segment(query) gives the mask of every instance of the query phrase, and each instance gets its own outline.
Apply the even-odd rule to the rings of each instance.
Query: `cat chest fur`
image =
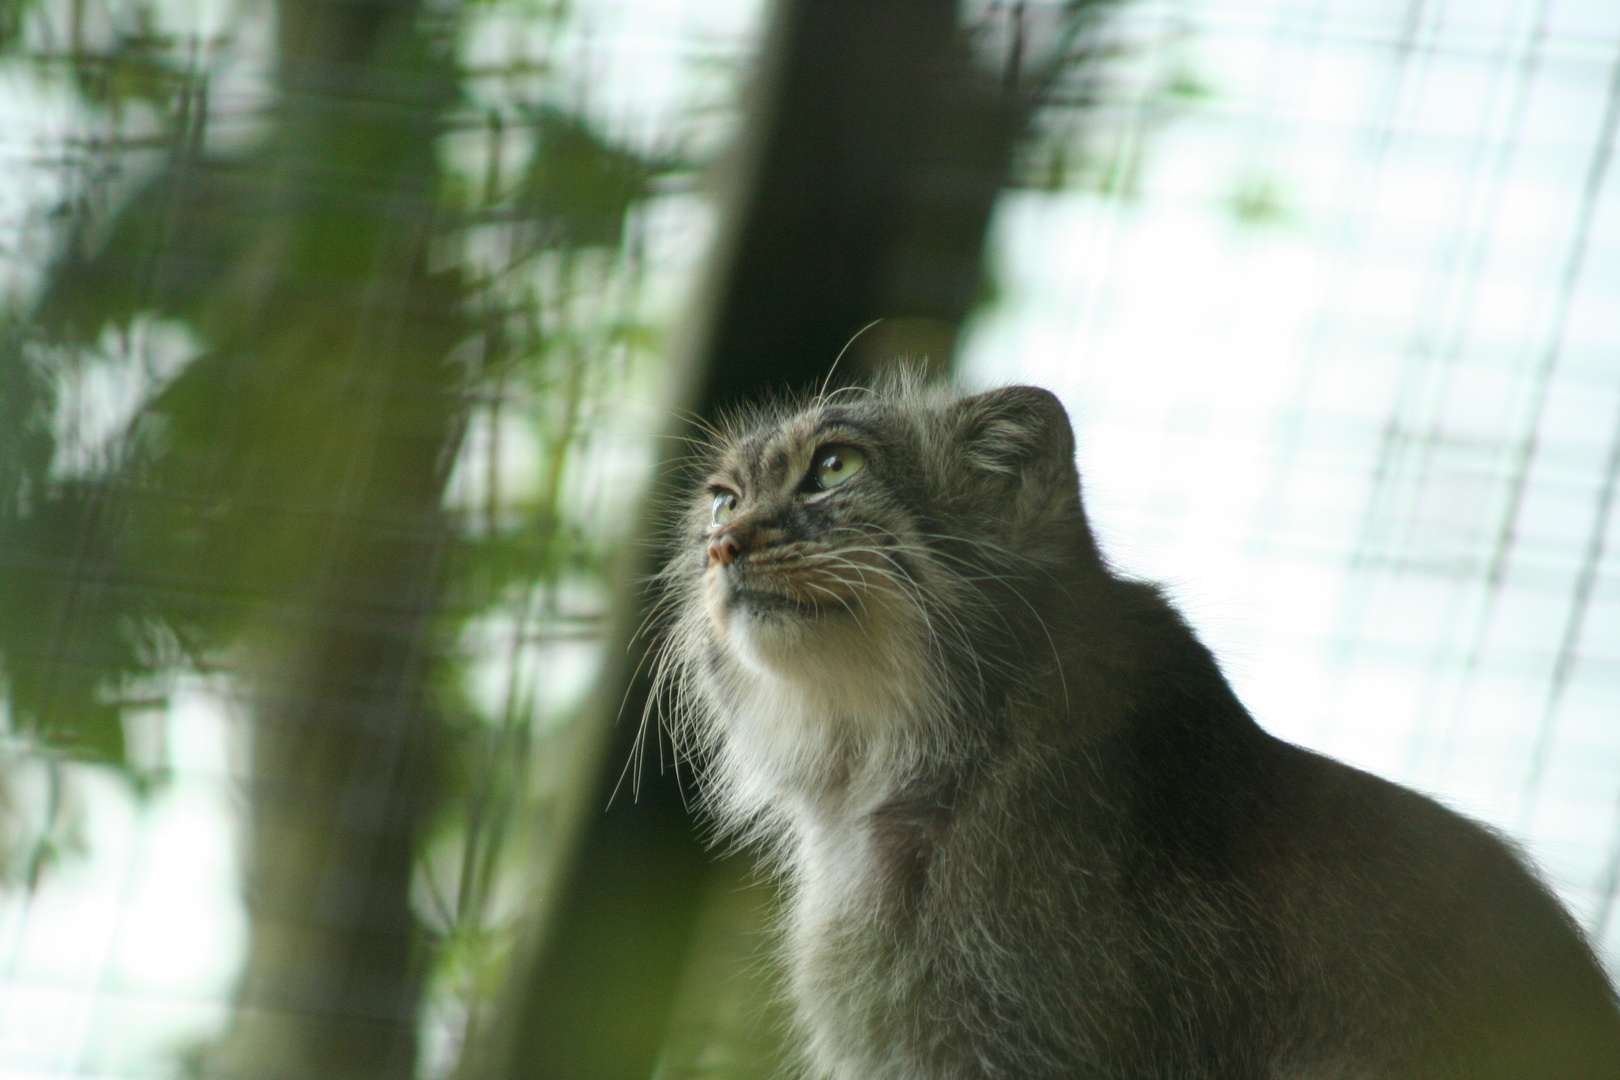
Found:
[[[1060,1075],[1064,1069],[1085,1066],[1099,1076],[1125,1075],[1110,1064],[1109,1027],[1139,1012],[1141,986],[1133,963],[1141,958],[1140,933],[1117,895],[1117,875],[1103,846],[1087,841],[1048,851],[1041,824],[997,803],[994,776],[978,791],[972,768],[953,785],[917,785],[806,830],[797,848],[790,889],[788,948],[794,995],[812,1058],[838,1080]]]
[[[947,828],[950,809],[943,800],[926,797],[889,798],[879,805],[807,823],[796,846],[787,935],[792,987],[811,1057],[837,1078],[905,1078],[950,1075],[941,1058],[941,1031],[916,1023],[914,1017],[938,1017],[960,1009],[959,978],[969,951],[979,952],[979,944],[961,940],[942,952],[930,914],[943,900],[931,873],[941,834]],[[954,950],[956,962],[939,963]]]

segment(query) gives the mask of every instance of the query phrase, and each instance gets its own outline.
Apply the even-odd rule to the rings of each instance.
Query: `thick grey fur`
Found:
[[[1250,718],[1193,632],[1153,586],[1116,577],[1099,555],[1082,511],[1069,418],[1050,392],[1015,386],[970,397],[901,380],[873,391],[839,393],[748,415],[716,438],[664,577],[668,622],[658,671],[668,723],[701,772],[706,804],[726,834],[761,848],[785,885],[784,963],[808,1075],[845,1080],[965,1080],[983,1078],[1346,1080],[1353,1078],[1620,1078],[1620,1011],[1587,942],[1518,853],[1493,832],[1409,790],[1269,736]],[[858,447],[866,465],[842,484],[815,491],[812,469],[827,446]],[[737,495],[732,561],[710,557],[715,492]]]

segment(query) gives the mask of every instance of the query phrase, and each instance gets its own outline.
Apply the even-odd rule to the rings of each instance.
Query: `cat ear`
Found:
[[[953,487],[961,510],[978,517],[987,531],[1009,530],[1012,536],[1042,535],[1058,541],[1066,550],[1081,552],[1082,558],[1101,564],[1081,503],[1080,483],[1075,461],[1075,441],[1068,415],[1057,397],[1045,389],[1015,385],[960,399],[947,407],[952,423],[948,427],[959,467]]]
[[[955,510],[976,517],[983,532],[1004,532],[1010,541],[1026,546],[1043,542],[1056,545],[1049,550],[1077,553],[1084,564],[1103,565],[1082,508],[1073,431],[1063,404],[1048,390],[1026,386],[1011,386],[960,399],[947,406],[947,430],[955,465],[948,487],[955,495]]]
[[[956,442],[969,464],[989,473],[1041,482],[1042,486],[1059,485],[1073,493],[1077,487],[1074,434],[1066,411],[1056,396],[1043,388],[1013,385],[961,399],[952,404]]]

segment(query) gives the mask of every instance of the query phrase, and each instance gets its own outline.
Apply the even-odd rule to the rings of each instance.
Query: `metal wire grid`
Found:
[[[1151,576],[1171,576],[1261,719],[1279,732],[1431,791],[1521,838],[1615,964],[1620,940],[1613,913],[1620,862],[1620,571],[1614,549],[1620,426],[1620,197],[1612,149],[1620,107],[1620,10],[1603,3],[1243,3],[1197,0],[1140,9],[1139,16],[1191,32],[1160,37],[1209,95],[1148,146],[1136,197],[1021,196],[1004,206],[999,235],[1009,303],[981,323],[966,364],[976,378],[1033,378],[1061,386],[1078,417],[1092,510],[1120,561]]]

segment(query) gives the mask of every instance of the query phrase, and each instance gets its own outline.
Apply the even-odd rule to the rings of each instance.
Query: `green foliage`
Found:
[[[11,47],[19,36],[27,10],[31,6],[32,0],[0,0],[0,51]]]
[[[1035,70],[1044,78],[1033,86],[1030,126],[1018,148],[1010,186],[1043,192],[1083,190],[1120,198],[1136,196],[1151,134],[1213,99],[1216,95],[1177,46],[1191,37],[1190,28],[1177,22],[1155,28],[1144,37],[1142,27],[1124,31],[1111,17],[1123,5],[1114,0],[1072,0],[1062,8],[1064,22],[1056,36],[1062,47]]]
[[[1214,97],[1214,91],[1190,65],[1174,68],[1164,83],[1162,92],[1167,99],[1185,102],[1202,102]]]
[[[1241,225],[1254,228],[1286,226],[1294,221],[1294,215],[1285,198],[1281,187],[1275,179],[1261,175],[1245,177],[1234,187],[1227,204],[1233,219]]]
[[[28,331],[15,317],[0,316],[4,321],[0,323],[0,515],[15,515],[35,499],[54,452],[54,439],[50,430],[51,390],[48,371],[28,356]]]
[[[208,83],[156,35],[123,34],[109,55],[80,51],[65,73],[114,131],[65,187],[42,290],[9,312],[0,344],[0,669],[6,714],[39,753],[121,768],[140,787],[123,742],[129,708],[152,709],[178,671],[225,669],[292,701],[327,701],[263,719],[254,741],[255,793],[297,787],[302,797],[255,797],[257,895],[284,912],[320,902],[321,866],[343,862],[347,835],[324,808],[396,798],[426,815],[445,780],[424,852],[444,845],[458,853],[430,926],[446,949],[433,983],[477,1002],[495,992],[515,913],[496,901],[536,873],[536,754],[555,772],[566,759],[565,717],[542,715],[534,673],[515,668],[494,716],[464,694],[469,668],[537,641],[599,638],[601,611],[571,610],[561,597],[582,580],[599,588],[613,547],[580,512],[574,464],[598,431],[601,396],[658,337],[637,315],[639,270],[626,224],[668,163],[623,149],[581,118],[543,100],[516,102],[507,112],[534,137],[513,182],[474,191],[442,171],[436,152],[445,131],[465,121],[450,22],[396,18],[390,30],[371,5],[344,6],[334,31],[305,0],[283,0],[284,73],[300,106],[267,116],[258,144],[225,153],[206,140]],[[157,321],[182,327],[196,348],[178,368],[139,379],[110,443],[88,463],[64,467],[82,433],[73,430],[69,389],[108,362],[105,341]],[[387,677],[406,680],[421,720],[390,714],[403,731],[431,730],[432,765],[397,775],[398,794],[347,785],[382,736],[334,724]],[[312,963],[389,973],[402,1001],[416,1001],[415,976],[398,970],[409,937],[410,822],[390,892],[401,939],[336,929]],[[450,474],[473,471],[458,431],[518,418],[533,442],[533,482],[519,490],[496,475],[511,463],[492,451],[481,505],[445,504]],[[372,83],[355,81],[308,56],[325,32],[374,37]],[[315,985],[317,973],[257,933],[247,981],[272,986]],[[439,647],[493,616],[510,637],[476,656]],[[250,1032],[197,1053],[198,1070],[226,1069],[256,1044]],[[138,135],[117,136],[125,105],[146,108]],[[499,258],[468,258],[482,244]],[[47,854],[54,830],[31,847]],[[418,676],[389,674],[417,662]]]
[[[126,33],[108,53],[78,56],[74,69],[85,95],[98,102],[141,99],[167,102],[166,154],[108,213],[66,212],[58,254],[38,303],[8,332],[0,358],[0,556],[0,649],[14,718],[61,749],[111,763],[122,759],[118,688],[176,661],[141,646],[155,625],[184,645],[187,664],[209,665],[268,610],[306,593],[330,554],[300,524],[344,512],[342,471],[352,454],[352,422],[366,415],[365,367],[373,333],[395,333],[393,348],[442,359],[482,329],[484,369],[546,362],[562,342],[539,332],[532,294],[493,297],[523,316],[515,326],[505,310],[480,329],[474,313],[493,299],[467,291],[454,271],[420,275],[411,295],[380,301],[372,295],[396,214],[413,199],[430,213],[418,222],[452,236],[459,225],[432,191],[399,191],[398,178],[432,173],[401,159],[423,145],[410,128],[441,123],[453,97],[411,97],[423,80],[400,83],[407,99],[389,122],[354,125],[314,107],[287,118],[266,143],[233,158],[205,154],[191,135],[199,98],[173,93],[196,77],[165,65],[174,44],[147,31]],[[546,252],[620,247],[627,215],[661,165],[615,147],[580,119],[548,104],[525,107],[536,134],[533,153],[513,196],[464,220],[476,226],[495,216],[513,234],[513,267]],[[51,474],[59,381],[106,331],[151,316],[184,321],[206,348],[140,409],[112,471],[67,482]],[[561,559],[555,509],[547,507],[497,535],[474,537],[455,554],[460,597],[476,607],[508,594],[512,585],[552,574]],[[421,401],[400,393],[372,421],[410,428],[432,423]],[[466,310],[462,322],[389,329],[416,309]],[[444,63],[413,37],[395,62],[411,67]],[[565,422],[546,450],[556,466],[569,450],[573,429]],[[115,165],[136,151],[113,143],[104,152]],[[626,324],[621,339],[645,332]]]
[[[188,321],[209,340],[229,335],[230,305],[219,304],[230,274],[246,275],[253,270],[252,245],[262,234],[267,216],[274,211],[264,179],[272,163],[264,150],[238,162],[200,158],[178,148],[113,214],[110,222],[88,214],[66,214],[63,242],[43,295],[29,318],[33,332],[52,342],[81,348],[94,342],[106,326],[126,326],[139,315],[153,313]]]
[[[547,105],[532,112],[537,144],[516,200],[520,215],[529,221],[530,243],[536,248],[618,248],[623,240],[624,221],[631,206],[644,198],[657,165],[608,143],[580,119]]]
[[[8,515],[0,524],[0,551],[5,561],[0,578],[0,647],[5,659],[5,683],[13,724],[76,756],[117,766],[124,763],[123,735],[116,692],[117,681],[144,668],[135,632],[147,607],[147,594],[118,573],[113,539],[117,534],[116,509],[94,485],[62,484],[37,498],[26,515]]]

